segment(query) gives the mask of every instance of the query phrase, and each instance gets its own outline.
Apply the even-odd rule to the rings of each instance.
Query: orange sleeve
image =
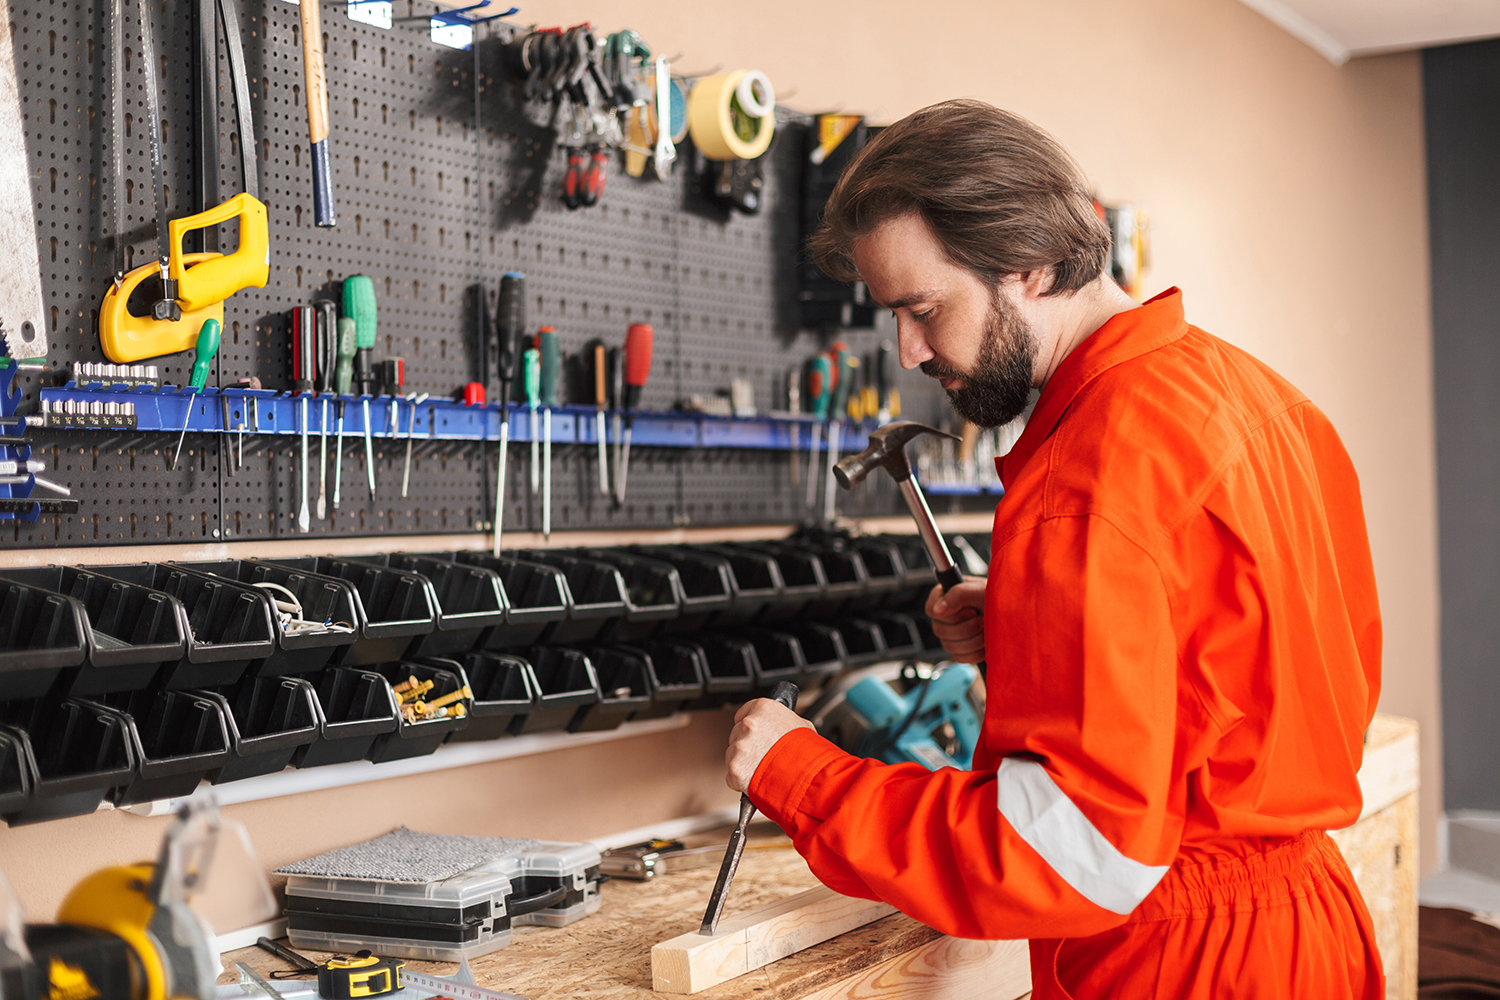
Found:
[[[986,610],[988,709],[975,771],[928,771],[916,764],[886,765],[853,757],[805,729],[784,736],[761,763],[750,788],[752,800],[787,831],[818,877],[840,892],[884,900],[944,933],[975,939],[1081,937],[1117,926],[1156,885],[1177,853],[1185,804],[1174,748],[1177,713],[1174,634],[1163,579],[1150,555],[1102,517],[1052,517],[1002,542],[993,556]]]

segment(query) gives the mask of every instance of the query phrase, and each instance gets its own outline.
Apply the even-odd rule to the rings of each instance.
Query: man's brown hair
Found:
[[[926,221],[952,261],[992,284],[1009,274],[1050,267],[1055,277],[1046,295],[1076,291],[1097,278],[1105,267],[1111,243],[1109,231],[1098,215],[1079,166],[1053,138],[1023,117],[974,99],[951,100],[922,109],[880,132],[854,159],[839,180],[827,204],[822,224],[808,246],[820,269],[840,280],[857,280],[852,244],[887,220],[915,210]]]

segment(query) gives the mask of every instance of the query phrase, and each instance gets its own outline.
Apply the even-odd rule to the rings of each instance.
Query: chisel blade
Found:
[[[748,824],[756,811],[748,796],[742,796],[737,826],[730,838],[711,897],[700,928],[700,935],[713,936],[723,911],[729,887],[732,883],[744,851]]]
[[[732,883],[745,848],[748,825],[756,810],[748,795],[742,795],[737,826],[728,843],[720,869],[699,933],[706,936],[713,935],[723,911],[728,890]],[[783,681],[778,684],[773,693],[772,699],[795,711],[800,688],[794,683]]]

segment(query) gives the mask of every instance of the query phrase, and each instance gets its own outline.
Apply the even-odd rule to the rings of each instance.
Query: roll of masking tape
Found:
[[[719,161],[756,158],[763,154],[769,146],[774,130],[774,114],[754,115],[742,106],[737,96],[737,88],[750,71],[740,70],[701,78],[689,94],[689,127],[695,147],[708,159]]]
[[[775,97],[774,89],[766,74],[758,70],[747,70],[736,86],[735,96],[741,108],[751,116],[759,118],[774,115]]]

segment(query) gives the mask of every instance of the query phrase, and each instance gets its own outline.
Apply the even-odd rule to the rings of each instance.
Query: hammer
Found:
[[[905,443],[922,434],[932,434],[960,441],[957,436],[914,421],[899,420],[880,426],[871,434],[869,444],[863,452],[843,458],[834,465],[833,473],[840,486],[847,490],[861,482],[877,467],[883,468],[897,484],[917,525],[919,533],[937,572],[937,578],[945,593],[962,581],[962,574],[953,561],[919,485],[913,477],[910,463],[905,452]]]

